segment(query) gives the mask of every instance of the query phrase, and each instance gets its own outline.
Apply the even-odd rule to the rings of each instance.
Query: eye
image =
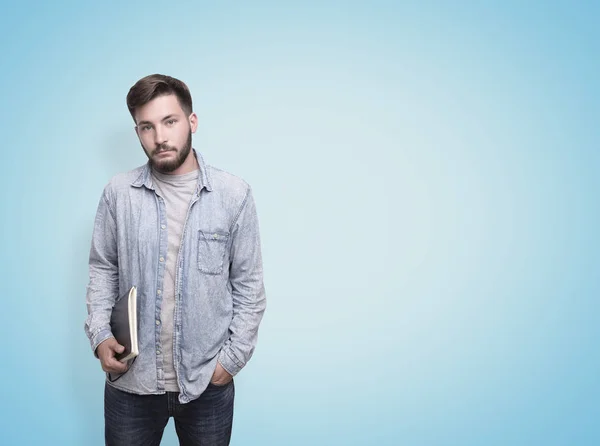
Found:
[[[152,129],[152,126],[147,124],[145,126],[144,124],[141,128],[142,131],[148,131]]]
[[[167,125],[171,126],[172,125],[177,121],[174,119],[168,119],[170,120],[166,121]]]

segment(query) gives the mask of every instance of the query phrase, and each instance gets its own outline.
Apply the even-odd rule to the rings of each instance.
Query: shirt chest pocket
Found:
[[[225,256],[229,238],[229,233],[217,231],[208,231],[198,230],[198,269],[202,272],[208,274],[218,275],[222,273],[225,260]]]

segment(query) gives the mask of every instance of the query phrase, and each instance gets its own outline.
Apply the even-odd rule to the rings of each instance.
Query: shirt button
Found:
[[[157,294],[160,295],[161,294],[161,290],[159,290],[161,289],[157,290]]]
[[[157,326],[160,325],[160,320],[156,320],[155,322]]]
[[[166,227],[167,226],[163,224],[162,226],[161,224],[161,229],[163,229],[163,231]]]
[[[161,256],[159,259],[160,262],[164,262],[164,257]]]
[[[159,355],[160,355],[160,350],[156,350],[156,354]]]

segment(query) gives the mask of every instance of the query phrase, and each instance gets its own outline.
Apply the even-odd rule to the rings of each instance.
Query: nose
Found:
[[[162,144],[166,142],[167,140],[165,134],[160,127],[161,126],[157,126],[155,130],[154,139],[157,146]]]

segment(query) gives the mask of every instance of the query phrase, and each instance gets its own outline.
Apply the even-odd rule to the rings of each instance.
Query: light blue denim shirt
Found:
[[[256,344],[259,324],[266,306],[258,221],[251,189],[246,182],[230,174],[205,164],[201,156],[194,151],[200,168],[197,188],[190,203],[184,226],[176,272],[173,359],[182,403],[189,402],[202,394],[210,381],[218,360],[230,374],[236,375],[252,356]],[[154,191],[150,165],[146,164],[129,172],[113,177],[105,188],[96,214],[89,261],[89,283],[86,296],[88,313],[84,328],[94,352],[101,342],[112,336],[109,323],[111,311],[116,299],[135,285],[138,289],[138,329],[139,355],[129,370],[112,385],[122,390],[139,394],[160,394],[165,392],[162,354],[160,348],[162,287],[167,253],[166,212],[164,201]]]

